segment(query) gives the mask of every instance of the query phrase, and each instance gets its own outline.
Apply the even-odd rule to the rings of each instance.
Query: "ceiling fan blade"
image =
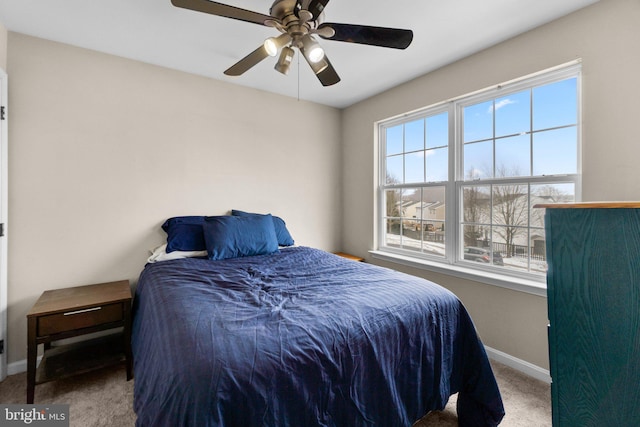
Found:
[[[239,76],[241,75],[260,62],[270,56],[264,44],[263,44],[228,69],[224,71],[224,75],[235,76]],[[279,49],[291,41],[291,35],[284,33],[274,39],[275,45]]]
[[[228,69],[224,71],[224,74],[230,76],[240,76],[254,66],[269,56],[263,44],[259,47],[239,61]]]
[[[328,23],[323,23],[318,28],[318,35],[329,40],[348,42],[384,47],[400,49],[405,49],[411,44],[413,37],[413,33],[411,30],[369,26],[348,24]],[[324,28],[330,28],[336,33],[329,38],[320,31]]]
[[[243,21],[261,25],[265,25],[265,21],[275,21],[273,17],[255,12],[207,0],[171,0],[171,2],[174,6],[191,10]]]
[[[340,82],[340,78],[327,57],[325,55],[325,59],[329,65],[325,69],[320,72],[316,74],[319,80],[323,86],[330,86]]]
[[[315,21],[322,12],[326,6],[328,4],[329,0],[311,0],[308,6],[307,10],[312,13],[313,17],[313,21],[314,19]]]

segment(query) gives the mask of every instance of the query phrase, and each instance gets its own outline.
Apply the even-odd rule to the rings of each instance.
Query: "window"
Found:
[[[546,256],[543,211],[532,207],[539,203],[571,202],[579,198],[580,178],[580,65],[574,64],[486,90],[379,123],[379,145],[378,250],[475,270],[539,279],[546,273]]]
[[[384,215],[385,243],[387,247],[428,254],[441,257],[445,257],[445,208],[446,186],[441,184],[448,180],[449,130],[449,113],[445,111],[437,111],[431,114],[417,117],[402,123],[385,128],[385,151],[384,174],[385,180],[383,184],[386,211]]]

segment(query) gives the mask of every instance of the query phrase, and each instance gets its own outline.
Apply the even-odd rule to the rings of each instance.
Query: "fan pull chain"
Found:
[[[297,57],[297,97],[298,103],[300,100],[300,54],[298,54]]]

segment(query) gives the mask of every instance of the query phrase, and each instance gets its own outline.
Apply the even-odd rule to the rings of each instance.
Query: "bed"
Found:
[[[458,393],[457,408],[460,426],[497,426],[504,414],[500,393],[481,341],[463,304],[450,292],[430,281],[369,264],[351,261],[314,248],[292,246],[266,254],[213,260],[202,257],[173,259],[147,264],[142,272],[135,292],[132,343],[134,358],[134,405],[138,426],[196,426],[200,427],[259,426],[384,426],[410,426],[430,411],[443,409],[451,394]]]

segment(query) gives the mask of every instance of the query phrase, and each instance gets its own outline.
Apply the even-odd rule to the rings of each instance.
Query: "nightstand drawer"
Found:
[[[122,303],[117,303],[76,310],[39,317],[38,319],[37,336],[45,336],[63,332],[115,322],[124,321],[124,308]]]

